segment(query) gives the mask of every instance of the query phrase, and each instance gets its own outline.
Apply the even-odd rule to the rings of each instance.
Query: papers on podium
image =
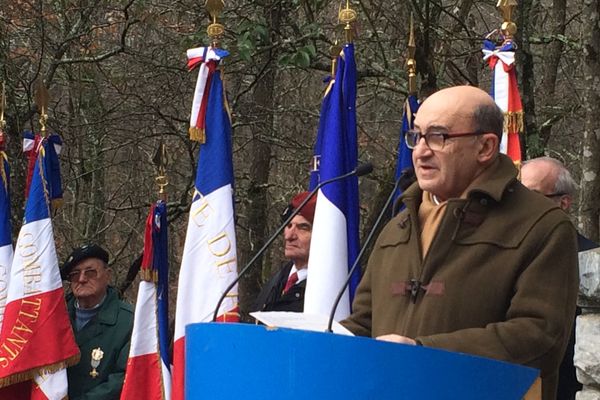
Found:
[[[307,314],[299,312],[281,312],[272,311],[268,312],[253,312],[249,314],[260,322],[269,327],[274,327],[287,328],[320,332],[325,332],[327,329],[329,318],[328,316],[311,314]],[[350,331],[337,322],[333,321],[332,329],[334,333],[343,335],[354,336]]]

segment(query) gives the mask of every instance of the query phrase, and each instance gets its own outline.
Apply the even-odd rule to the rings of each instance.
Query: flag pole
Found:
[[[211,44],[213,48],[218,48],[220,44],[220,40],[224,33],[225,29],[223,25],[217,22],[218,17],[222,12],[224,8],[224,4],[223,0],[207,0],[205,6],[211,18],[212,22],[207,28],[207,34],[211,40]]]
[[[504,37],[505,42],[514,40],[513,38],[517,31],[517,25],[512,20],[512,16],[517,4],[516,0],[498,0],[497,7],[502,14],[504,20],[501,26],[501,30]]]
[[[47,112],[49,100],[49,94],[47,89],[44,84],[43,80],[39,79],[37,83],[37,88],[35,97],[35,101],[39,111],[40,115],[39,124],[40,122],[40,132],[42,139],[47,137],[46,129],[47,121],[48,117]]]
[[[417,95],[417,84],[416,82],[417,66],[415,58],[416,48],[414,33],[414,27],[413,16],[411,12],[410,21],[410,26],[409,39],[407,48],[408,56],[406,63],[406,67],[408,75],[408,95]]]
[[[169,184],[168,176],[166,174],[166,169],[168,165],[169,161],[168,154],[166,149],[166,145],[161,141],[158,148],[153,160],[157,168],[157,175],[155,181],[159,189],[158,194],[159,199],[165,202],[167,201],[167,193],[165,189]]]

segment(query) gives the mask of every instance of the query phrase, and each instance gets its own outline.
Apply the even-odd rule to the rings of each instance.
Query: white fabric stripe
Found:
[[[494,100],[501,110],[506,113],[508,109],[509,95],[509,75],[504,70],[504,66],[501,60],[498,60],[494,69]],[[500,152],[506,155],[508,140],[507,132],[503,132],[502,139],[500,145]]]
[[[153,353],[158,355],[159,347],[157,338],[158,334],[157,312],[156,289],[154,282],[140,281],[134,316],[134,325],[130,347],[129,358]]]
[[[225,288],[237,277],[237,264],[236,245],[232,198],[232,186],[228,184],[194,201],[191,207],[179,279],[175,329],[175,341],[185,335],[185,326],[190,323],[212,321],[214,309]],[[231,291],[235,296],[226,298],[219,312],[220,314],[227,310],[233,310],[237,305],[237,286]]]
[[[194,93],[191,113],[190,120],[190,127],[195,127],[197,123],[198,117],[202,102],[204,94],[208,73],[208,69],[206,64],[202,63],[199,68],[199,71]]]
[[[68,393],[68,386],[66,369],[61,369],[52,374],[38,375],[34,377],[35,382],[40,388],[48,400],[60,400],[65,399]]]
[[[171,387],[172,383],[170,371],[164,363],[161,357],[161,367],[163,383],[165,398],[165,400],[170,400],[171,398]]]
[[[35,142],[33,139],[24,138],[23,141],[23,151],[29,151],[33,150]]]
[[[319,190],[315,211],[315,215],[312,232],[306,291],[305,295],[304,312],[308,314],[329,315],[333,303],[347,276],[348,267],[347,240],[347,229],[345,215]],[[348,288],[340,302],[335,315],[337,321],[349,316],[350,310]]]
[[[11,278],[9,286],[7,302],[13,301],[39,293],[47,292],[62,288],[62,281],[60,276],[51,222],[49,218],[32,222],[23,225],[19,233],[11,269]]]
[[[13,257],[13,249],[12,244],[0,247],[0,327],[1,329],[5,309],[8,292],[8,288],[10,275],[10,271]]]

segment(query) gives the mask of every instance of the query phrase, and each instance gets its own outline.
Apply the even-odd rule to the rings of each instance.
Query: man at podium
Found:
[[[415,130],[406,133],[406,143],[412,150],[417,181],[404,192],[400,200],[407,207],[386,225],[376,243],[354,300],[352,315],[341,323],[355,334],[408,344],[426,346],[473,354],[530,366],[541,370],[543,399],[555,399],[558,367],[566,346],[574,316],[578,284],[576,233],[566,214],[553,202],[529,191],[517,179],[518,172],[511,159],[499,152],[505,116],[487,93],[474,87],[460,86],[441,90],[423,102],[415,119]]]
[[[302,312],[304,305],[304,296],[306,285],[307,269],[311,237],[317,196],[313,196],[303,207],[284,229],[284,240],[285,244],[284,251],[285,256],[289,261],[265,284],[254,305],[253,311],[281,311]],[[302,203],[310,192],[301,192],[292,198],[290,203],[282,215],[283,220],[287,219],[292,212]]]

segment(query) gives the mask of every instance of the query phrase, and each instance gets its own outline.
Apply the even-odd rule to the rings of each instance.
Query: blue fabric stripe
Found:
[[[215,190],[228,184],[233,185],[233,167],[232,160],[231,127],[229,116],[225,107],[225,99],[220,71],[216,70],[213,75],[210,84],[206,116],[206,142],[200,146],[195,184],[197,190],[205,196],[209,194]]]
[[[158,272],[157,295],[158,313],[159,345],[161,357],[165,365],[170,370],[169,337],[168,301],[169,279],[168,248],[168,227],[166,203],[163,201],[158,201],[154,209],[153,230],[153,263]]]
[[[8,161],[4,157],[3,152],[0,152],[0,157],[2,161],[2,165],[0,167],[4,169],[4,175],[6,178],[6,184],[0,176],[0,247],[12,244],[12,230],[10,208],[10,169]]]
[[[44,140],[37,159],[35,165],[30,187],[29,195],[26,201],[25,209],[24,222],[25,224],[44,219],[49,218],[50,214],[49,210],[49,206],[46,193],[46,186],[48,172],[44,168],[45,164],[44,160],[45,156],[45,150],[48,145],[48,141]]]
[[[344,57],[338,57],[335,82],[323,100],[321,112],[320,128],[315,148],[315,155],[320,156],[319,181],[327,180],[351,171],[356,168],[358,157],[356,118],[356,69],[353,44],[347,44],[344,48]],[[358,177],[352,177],[326,185],[322,189],[323,194],[345,215],[347,227],[348,268],[352,265],[358,254],[360,245],[359,240],[359,212]],[[360,279],[360,272],[358,268],[350,283],[350,300],[352,300]]]

